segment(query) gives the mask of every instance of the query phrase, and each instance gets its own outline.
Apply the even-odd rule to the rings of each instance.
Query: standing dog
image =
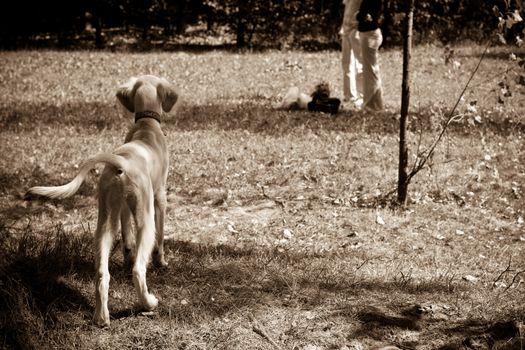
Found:
[[[135,124],[127,134],[124,144],[111,153],[100,153],[87,160],[81,167],[79,173],[70,183],[61,186],[47,187],[37,186],[29,189],[27,194],[34,194],[52,198],[65,198],[75,194],[91,169],[98,163],[106,163],[98,184],[99,198],[99,213],[95,236],[96,284],[96,307],[93,321],[100,326],[109,326],[108,293],[110,277],[108,266],[109,257],[114,237],[117,235],[120,223],[125,261],[133,263],[133,281],[140,304],[146,310],[153,310],[158,304],[157,298],[148,292],[146,281],[147,265],[152,254],[154,263],[161,266],[166,266],[163,246],[164,228],[164,220],[166,205],[166,185],[168,170],[168,154],[166,140],[160,126],[161,114],[171,111],[178,98],[176,90],[167,80],[150,75],[132,78],[117,90],[117,98],[126,109],[135,114]],[[133,216],[136,228],[136,238],[131,237],[130,217]]]

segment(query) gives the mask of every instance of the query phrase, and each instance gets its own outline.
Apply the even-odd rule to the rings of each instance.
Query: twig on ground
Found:
[[[519,275],[525,273],[525,269],[522,270],[517,272],[514,276],[511,282],[505,289],[506,292],[516,281]],[[520,284],[521,284],[521,281],[519,281],[517,286],[516,287]]]
[[[501,272],[499,276],[494,280],[493,285],[495,285],[507,272],[511,272],[511,266],[512,256],[510,256],[508,265],[505,270]]]
[[[285,210],[285,207],[284,202],[278,200],[267,195],[264,189],[264,187],[263,185],[259,185],[262,191],[263,197],[272,201],[277,204],[284,210]]]
[[[271,344],[278,350],[282,350],[281,346],[280,346],[266,333],[262,327],[257,321],[252,314],[249,314],[248,317],[250,321],[252,324],[252,330],[266,340]]]
[[[358,271],[371,260],[370,258],[366,258],[355,270],[354,272],[357,272]]]
[[[499,282],[502,279],[505,274],[510,273],[515,273],[510,284],[509,285],[505,287],[504,292],[505,292],[515,284],[518,280],[518,285],[521,284],[521,279],[519,282],[518,278],[521,274],[525,273],[525,269],[521,270],[512,269],[511,267],[512,261],[512,257],[513,256],[509,257],[509,261],[507,266],[499,275],[494,281],[493,283],[494,287],[498,281]]]

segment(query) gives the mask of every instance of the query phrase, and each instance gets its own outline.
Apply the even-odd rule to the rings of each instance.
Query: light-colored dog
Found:
[[[79,188],[91,169],[98,163],[105,163],[105,167],[100,177],[98,186],[99,196],[99,212],[95,239],[96,287],[96,305],[94,321],[97,325],[106,326],[110,324],[108,305],[108,293],[110,277],[108,266],[108,261],[113,241],[117,235],[120,223],[125,261],[131,263],[134,259],[133,272],[133,281],[141,307],[147,310],[153,310],[158,304],[157,298],[148,292],[146,281],[147,265],[152,254],[154,264],[167,266],[164,256],[163,242],[164,232],[164,220],[166,205],[166,185],[168,170],[168,154],[166,140],[160,126],[161,116],[172,109],[178,98],[175,88],[167,80],[150,75],[132,78],[119,88],[116,95],[121,104],[129,111],[135,114],[135,124],[127,134],[124,144],[111,153],[100,153],[87,160],[81,167],[78,175],[69,183],[63,186],[45,187],[40,186],[30,188],[27,193],[53,198],[64,198],[73,195]],[[131,235],[130,217],[133,216],[136,228],[135,240]]]

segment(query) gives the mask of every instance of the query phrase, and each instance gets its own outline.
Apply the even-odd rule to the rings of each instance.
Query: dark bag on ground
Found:
[[[331,98],[328,84],[322,83],[317,85],[314,92],[311,95],[312,99],[307,106],[309,111],[317,112],[321,112],[333,114],[337,113],[341,103],[340,99],[336,98]]]

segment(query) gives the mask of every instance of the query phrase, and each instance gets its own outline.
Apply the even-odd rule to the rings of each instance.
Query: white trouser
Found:
[[[361,53],[363,69],[363,108],[367,108],[375,110],[379,110],[383,109],[382,87],[380,72],[380,69],[378,61],[378,51],[383,39],[380,28],[375,30],[364,32],[360,32],[359,36],[361,44]]]
[[[361,57],[361,49],[359,39],[359,34],[357,30],[352,30],[348,33],[342,33],[342,57],[343,79],[343,92],[345,100],[353,100],[362,98],[363,84]]]

